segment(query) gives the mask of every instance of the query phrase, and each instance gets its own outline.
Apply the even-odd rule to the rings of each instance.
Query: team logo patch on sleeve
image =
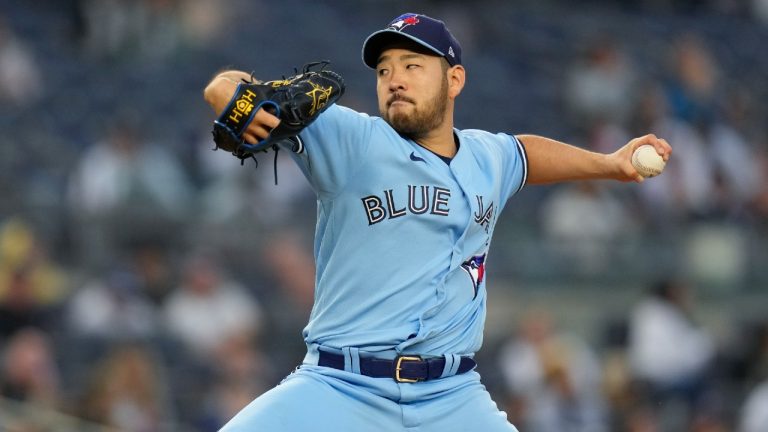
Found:
[[[477,295],[480,285],[484,279],[486,254],[475,256],[464,262],[461,266],[464,271],[469,275],[473,283],[474,295],[473,300]]]

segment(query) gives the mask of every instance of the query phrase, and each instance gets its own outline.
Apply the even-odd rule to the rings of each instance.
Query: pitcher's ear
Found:
[[[461,92],[465,84],[466,74],[464,67],[460,65],[455,66],[451,67],[446,71],[448,82],[448,93],[449,97],[454,98],[458,96]]]

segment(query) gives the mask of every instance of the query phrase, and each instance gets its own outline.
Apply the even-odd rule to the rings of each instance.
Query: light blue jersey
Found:
[[[526,180],[527,166],[524,148],[514,136],[474,130],[454,131],[461,147],[449,164],[411,140],[401,136],[383,120],[333,105],[300,134],[301,145],[294,157],[319,197],[315,249],[317,268],[315,302],[304,336],[309,351],[301,366],[276,387],[257,398],[233,418],[221,431],[246,432],[261,430],[300,431],[485,432],[516,432],[482,385],[477,371],[457,372],[462,356],[471,356],[480,348],[486,308],[485,261],[497,218],[509,197],[521,189]],[[361,374],[364,357],[392,358],[403,353],[447,360],[437,379],[415,383]],[[343,355],[343,369],[319,366],[319,351]]]
[[[370,352],[391,351],[423,355],[472,354],[480,348],[486,309],[485,262],[496,221],[508,198],[520,190],[526,181],[527,164],[523,146],[514,136],[475,130],[454,130],[460,146],[450,165],[433,153],[399,134],[381,118],[365,115],[344,107],[332,106],[300,134],[302,146],[294,157],[318,196],[318,213],[314,252],[317,266],[315,304],[303,336],[308,344],[335,348],[354,347]]]
[[[473,370],[457,373],[463,356],[471,356],[480,348],[486,308],[485,261],[496,221],[508,198],[526,184],[527,164],[523,146],[514,136],[474,130],[455,131],[460,147],[450,164],[411,140],[401,136],[383,120],[333,105],[300,134],[300,148],[293,156],[318,196],[318,216],[314,249],[317,268],[315,302],[304,336],[309,349],[302,365],[279,385],[251,402],[221,429],[226,432],[277,431],[330,431],[475,432],[516,432],[480,382],[480,375]],[[370,357],[391,358],[403,354],[446,359],[438,379],[415,383],[398,380],[398,368],[391,377],[373,377],[362,374],[363,360]],[[320,351],[343,355],[343,370],[319,365]]]

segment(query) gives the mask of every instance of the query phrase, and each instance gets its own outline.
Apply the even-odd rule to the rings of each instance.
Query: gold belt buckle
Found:
[[[400,376],[401,366],[403,361],[422,361],[421,357],[411,356],[401,356],[396,359],[395,370],[395,380],[400,383],[412,383],[419,382],[419,379],[415,379],[403,378]]]

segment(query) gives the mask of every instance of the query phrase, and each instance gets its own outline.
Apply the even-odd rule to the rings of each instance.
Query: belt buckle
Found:
[[[417,379],[404,378],[400,376],[401,366],[403,361],[422,361],[421,357],[415,356],[400,356],[396,358],[394,378],[396,382],[401,383],[413,383],[421,381]]]

